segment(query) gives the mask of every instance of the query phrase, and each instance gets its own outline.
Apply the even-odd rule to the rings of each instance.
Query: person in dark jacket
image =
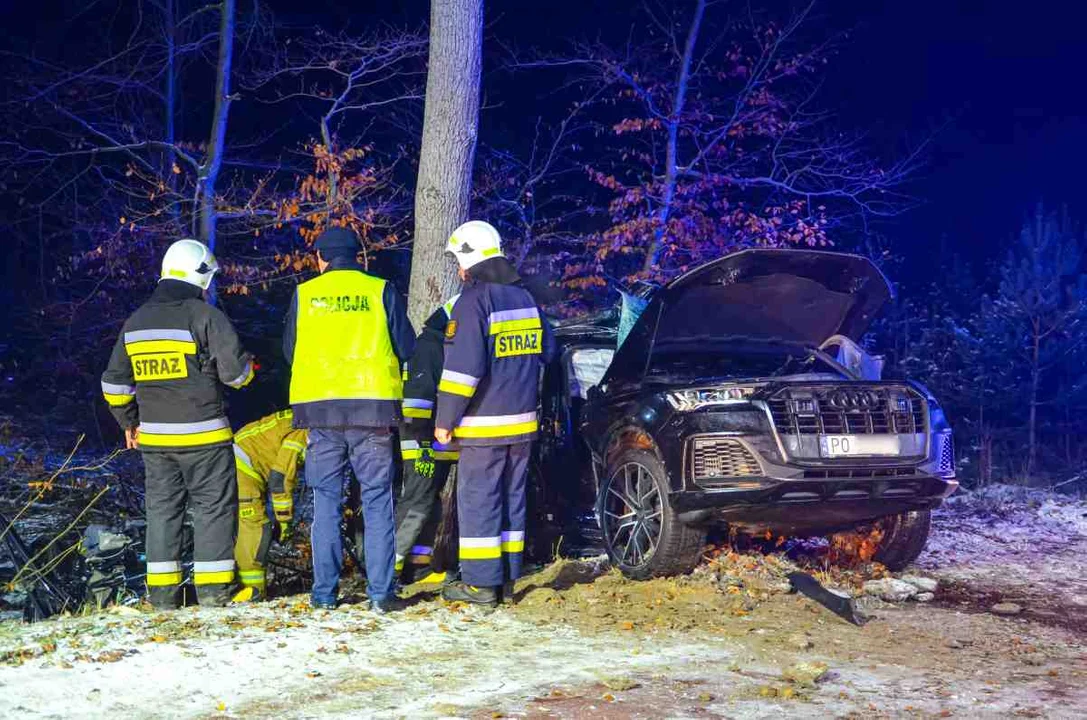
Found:
[[[351,229],[335,227],[324,231],[315,243],[321,275],[298,286],[286,319],[283,350],[291,367],[290,397],[294,427],[309,430],[305,477],[307,487],[315,493],[311,537],[314,573],[311,601],[315,608],[335,607],[343,561],[340,527],[343,503],[343,489],[349,463],[360,485],[365,531],[364,546],[369,600],[374,611],[383,612],[396,608],[394,565],[395,531],[392,488],[395,458],[392,432],[401,419],[402,363],[412,356],[415,338],[402,300],[390,283],[365,273],[355,260],[361,244]]]
[[[445,581],[447,572],[455,567],[455,560],[446,557],[446,548],[435,548],[435,537],[442,518],[440,496],[458,456],[456,449],[438,444],[434,439],[433,415],[438,386],[444,362],[444,333],[454,306],[459,296],[455,296],[436,310],[427,320],[416,342],[414,354],[407,364],[404,376],[403,420],[400,430],[403,467],[403,488],[396,507],[397,523],[396,545],[398,573],[407,581],[435,584]],[[428,574],[420,574],[426,568],[431,569]]]
[[[181,537],[186,505],[192,507],[194,519],[194,555],[193,578],[200,605],[223,605],[230,601],[235,575],[233,548],[238,513],[231,429],[223,408],[222,384],[238,389],[249,383],[254,375],[251,356],[245,352],[231,323],[223,313],[202,299],[219,265],[205,245],[188,239],[173,243],[163,258],[161,278],[150,299],[126,320],[101,381],[104,397],[125,433],[127,447],[140,449],[145,466],[146,544],[148,597],[155,608],[176,608],[180,602],[178,590],[182,580]]]
[[[531,443],[538,431],[539,378],[541,367],[552,359],[556,346],[551,330],[511,264],[502,254],[499,233],[486,222],[471,221],[455,229],[447,248],[457,259],[465,286],[447,326],[445,362],[438,389],[435,439],[444,445],[455,439],[460,449],[457,496],[459,531],[459,554],[462,582],[447,584],[443,590],[444,599],[494,606],[502,595],[512,600],[512,582],[520,576],[525,538],[526,485]]]

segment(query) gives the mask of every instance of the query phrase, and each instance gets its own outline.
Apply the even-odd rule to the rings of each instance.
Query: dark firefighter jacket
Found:
[[[503,445],[533,440],[538,430],[537,410],[540,367],[552,359],[555,349],[554,335],[528,292],[510,268],[507,282],[472,281],[467,285],[457,302],[446,330],[445,362],[439,387],[436,415],[436,427],[453,429],[456,442],[461,445]],[[496,258],[480,264],[501,262],[508,266],[504,259]]]
[[[267,481],[269,492],[292,494],[297,484],[298,467],[305,454],[307,439],[307,430],[292,428],[292,410],[283,410],[243,426],[234,436],[234,452],[239,470],[259,481]]]
[[[231,444],[232,433],[224,411],[221,383],[238,389],[249,383],[254,375],[251,356],[242,349],[238,336],[225,314],[202,300],[200,288],[175,280],[165,279],[160,281],[150,299],[133,313],[124,324],[102,378],[103,394],[119,424],[126,429],[138,426],[141,451],[169,451]]]
[[[350,427],[394,427],[400,420],[401,395],[398,386],[395,398],[379,399],[336,395],[344,389],[332,379],[328,388],[327,398],[303,402],[292,401],[295,428]],[[285,356],[292,369],[292,397],[297,383],[300,360],[309,360],[309,366],[326,364],[325,374],[331,377],[338,376],[350,380],[363,370],[377,371],[373,368],[353,368],[343,365],[344,359],[335,357],[338,345],[352,342],[344,338],[326,338],[324,342],[304,348],[297,346],[299,315],[299,289],[296,289],[285,323],[283,346]],[[393,371],[397,385],[401,382],[400,367],[413,353],[415,338],[414,332],[407,317],[404,303],[391,283],[382,281],[381,303],[385,321],[382,331],[387,331],[391,346]],[[308,282],[327,282],[335,278],[333,271],[350,271],[377,280],[366,274],[353,258],[333,258],[326,273]],[[303,358],[299,353],[309,353],[311,357]]]
[[[434,410],[444,362],[444,334],[459,294],[437,309],[426,321],[423,329],[416,341],[414,354],[406,364],[404,379],[403,422],[401,426],[401,449],[403,460],[419,459],[422,448],[431,447],[435,460],[456,460],[458,456],[454,449],[437,447],[434,441]]]

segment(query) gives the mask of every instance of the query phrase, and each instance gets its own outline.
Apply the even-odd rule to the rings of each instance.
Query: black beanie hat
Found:
[[[321,252],[323,257],[328,258],[335,256],[354,256],[360,248],[360,243],[357,234],[349,228],[341,227],[333,227],[322,232],[315,242],[314,247]]]

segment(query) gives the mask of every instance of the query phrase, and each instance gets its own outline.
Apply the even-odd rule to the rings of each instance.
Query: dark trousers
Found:
[[[446,461],[433,461],[433,474],[429,478],[415,469],[416,459],[406,459],[403,464],[403,484],[401,493],[396,504],[396,553],[398,566],[402,563],[419,568],[429,568],[436,572],[442,572],[454,566],[449,559],[435,556],[435,539],[441,520],[441,493],[449,477],[453,463]]]
[[[146,451],[142,453],[145,469],[145,481],[147,582],[152,603],[160,607],[174,607],[178,604],[177,589],[181,582],[181,538],[187,504],[193,509],[194,539],[194,581],[201,604],[224,604],[234,580],[235,565],[233,549],[235,540],[238,510],[233,452],[230,446],[217,447],[171,451]]]
[[[459,555],[462,579],[470,585],[484,587],[502,585],[505,579],[516,580],[522,572],[525,530],[527,472],[531,449],[531,442],[500,446],[469,446],[461,448],[458,470],[457,500],[460,538]]]
[[[337,596],[343,561],[343,547],[340,527],[343,513],[344,486],[350,464],[359,483],[365,531],[364,546],[368,595],[371,600],[384,600],[394,592],[394,519],[392,486],[395,464],[391,431],[383,428],[359,428],[310,428],[305,466],[306,484],[313,492],[314,504],[311,534],[314,576],[312,597],[315,602],[334,602]]]

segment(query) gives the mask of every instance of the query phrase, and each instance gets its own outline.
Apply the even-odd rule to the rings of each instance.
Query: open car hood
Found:
[[[688,272],[657,291],[617,353],[605,380],[639,380],[644,374],[654,353],[722,351],[738,340],[817,346],[835,334],[859,340],[893,292],[885,276],[869,259],[856,255],[807,250],[775,249],[750,249],[727,255]]]

